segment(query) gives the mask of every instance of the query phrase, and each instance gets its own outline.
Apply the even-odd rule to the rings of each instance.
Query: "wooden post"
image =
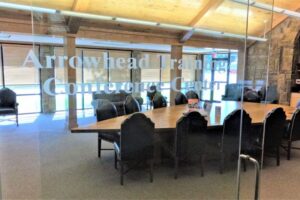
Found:
[[[183,76],[182,75],[182,70],[177,68],[182,63],[177,61],[182,60],[182,45],[172,45],[171,48],[171,59],[175,61],[176,60],[177,62],[174,62],[174,68],[173,70],[171,65],[171,73],[170,82],[172,83],[175,78]],[[175,105],[175,104],[174,100],[177,93],[177,92],[172,89],[171,88],[170,95],[170,106]],[[180,90],[181,88],[181,79],[178,79],[176,82],[176,89]]]
[[[68,34],[64,38],[64,55],[68,57],[69,58],[65,60],[65,83],[71,85],[69,84],[73,85],[76,84],[76,69],[71,67],[69,63],[69,59],[76,55],[76,43],[75,45],[76,37],[73,35]],[[75,93],[74,95],[67,95],[67,101],[68,107],[67,105],[66,120],[66,124],[69,129],[73,128],[78,126],[77,121],[77,112],[76,107],[77,109],[76,97],[76,91],[74,91],[75,87],[70,87],[70,93]]]

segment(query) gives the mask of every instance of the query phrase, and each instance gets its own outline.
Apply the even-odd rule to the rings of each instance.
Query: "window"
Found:
[[[103,50],[89,49],[83,49],[83,56],[84,64],[83,69],[84,79],[84,83],[104,83],[108,82],[108,70],[104,68],[104,60],[103,56],[104,54],[108,54],[108,51]],[[93,65],[88,66],[88,62],[87,64],[86,59],[89,59],[91,62],[91,59],[97,59],[99,58],[101,59],[97,61],[100,63],[96,66],[98,67],[92,66]]]
[[[66,84],[65,76],[65,72],[66,68],[64,66],[66,65],[60,66],[60,65],[58,57],[60,56],[64,56],[64,48],[62,47],[55,47],[54,50],[54,55],[57,57],[55,61],[55,79],[56,77],[55,89],[56,93],[58,93],[56,96],[56,111],[66,110],[67,103],[68,105],[67,98],[65,92],[65,82]],[[76,83],[82,83],[82,66],[79,66],[76,70]],[[83,98],[81,92],[77,93],[77,109],[83,109]],[[80,56],[82,60],[82,50],[78,49],[76,49],[76,56]]]
[[[142,54],[143,59],[147,54],[149,57],[149,68],[145,69],[146,68],[142,68],[141,73],[141,81],[144,82],[160,82],[160,54],[158,53],[152,53],[146,52]]]
[[[39,69],[34,66],[32,62],[27,62],[25,66],[22,66],[29,52],[33,50],[33,46],[29,45],[8,45],[4,44],[3,47],[3,59],[5,79],[5,86],[11,89],[17,93],[17,100],[19,104],[19,113],[28,113],[41,112],[40,82],[40,74]],[[38,59],[39,46],[35,46],[34,52]],[[28,103],[29,101],[35,103]]]
[[[237,77],[238,61],[238,53],[234,52],[235,53],[231,53],[230,56],[230,66],[229,71],[230,69],[229,74],[229,83],[236,83],[237,81]]]
[[[196,70],[190,69],[183,69],[182,72],[182,77],[184,81],[184,82],[188,82],[195,81],[195,76]],[[183,61],[187,63],[190,68],[195,66],[195,64],[197,57],[196,55],[183,55]]]
[[[129,51],[109,51],[109,57],[113,59],[111,60],[114,60],[114,64],[113,65],[110,61],[109,64],[109,82],[130,82],[130,70],[128,67],[128,60],[131,56],[131,52]],[[119,59],[121,63],[120,64],[122,68],[117,68],[116,65],[116,59]]]

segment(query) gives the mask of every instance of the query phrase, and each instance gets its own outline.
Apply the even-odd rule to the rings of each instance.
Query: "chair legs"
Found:
[[[150,181],[152,184],[153,180],[153,167],[154,163],[153,165],[154,162],[152,158],[150,161]]]
[[[219,168],[220,172],[219,170],[220,174],[223,174],[224,166],[224,154],[225,153],[221,152],[220,165],[220,170]]]
[[[205,156],[201,155],[201,175],[203,178],[204,174],[204,157]]]
[[[124,165],[122,161],[120,161],[120,183],[123,187],[124,181]]]
[[[98,157],[101,158],[101,150],[102,142],[100,134],[98,134]]]
[[[18,117],[18,113],[16,113],[16,120],[17,126],[19,126]]]
[[[287,154],[287,160],[290,160],[291,148],[291,141],[288,141]]]
[[[118,165],[117,153],[115,152],[114,165],[116,170],[117,168],[118,170],[117,163]]]
[[[177,179],[178,177],[178,163],[179,161],[177,157],[175,157],[175,166],[174,179]]]
[[[281,165],[280,164],[280,147],[277,147],[276,152],[276,154],[277,166]]]

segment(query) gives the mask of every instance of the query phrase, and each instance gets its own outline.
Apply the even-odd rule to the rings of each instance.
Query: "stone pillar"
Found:
[[[179,62],[178,61],[182,59],[182,45],[172,45],[171,48],[171,60],[175,60],[178,62],[174,62],[174,69],[172,69],[172,62],[171,65],[171,72],[170,77],[171,85],[175,78],[183,76],[182,75],[182,70],[179,70],[178,67],[181,63]],[[178,92],[174,91],[171,87],[170,96],[170,104],[171,106],[175,104],[174,100],[177,93]],[[180,90],[181,88],[181,79],[178,79],[176,82],[176,89]]]
[[[73,35],[67,34],[64,38],[64,55],[68,57],[68,58],[65,62],[65,83],[73,85],[76,84],[76,69],[72,68],[69,63],[69,59],[75,56],[76,56],[76,46],[75,42],[77,38]],[[69,129],[73,128],[78,126],[77,121],[77,112],[76,107],[77,109],[76,96],[76,91],[74,91],[75,87],[70,87],[70,93],[75,95],[67,95],[67,103],[68,105],[66,115],[66,123]]]
[[[240,48],[239,50],[238,48],[238,60],[237,75],[237,80],[238,82],[243,81],[245,81],[245,69],[246,71],[245,66],[245,52],[244,48]]]
[[[45,67],[41,69],[41,84],[43,85],[45,81],[51,78],[55,77],[54,64],[54,63],[51,64],[52,68],[46,68],[47,65],[46,60],[46,56],[50,56],[54,55],[54,47],[52,46],[45,46],[41,45],[40,48],[40,62],[42,66],[44,66]],[[56,101],[55,96],[51,96],[46,93],[45,92],[43,88],[41,92],[42,109],[42,113],[55,113],[56,109]],[[52,81],[50,85],[50,91],[55,92],[55,81]]]
[[[141,69],[138,63],[142,56],[141,51],[133,51],[132,54],[132,58],[135,58],[137,62],[137,69],[132,69],[131,76],[131,80],[134,85],[133,86],[133,95],[136,97],[140,97],[141,95],[140,90],[141,92],[141,88],[135,88],[138,86],[134,84],[137,83],[141,83]],[[140,92],[135,92],[135,91],[139,91]]]

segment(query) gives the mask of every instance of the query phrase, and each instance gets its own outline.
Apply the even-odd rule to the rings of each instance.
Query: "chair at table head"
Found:
[[[122,161],[137,160],[142,160],[153,159],[153,152],[154,130],[154,123],[142,113],[134,113],[122,123],[121,127],[120,146],[120,157]]]
[[[181,117],[177,122],[176,128],[175,145],[175,156],[179,158],[179,159],[183,159],[192,156],[196,155],[200,156],[205,152],[206,137],[205,135],[207,127],[207,120],[198,112],[192,111],[194,112],[190,112],[184,116]]]
[[[153,107],[154,109],[158,108],[162,108],[167,106],[167,102],[166,100],[162,95],[162,94],[157,92],[154,97],[153,100]]]
[[[276,150],[281,144],[282,139],[284,134],[286,121],[286,116],[284,110],[281,108],[276,108],[269,113],[265,119],[264,124],[264,128],[265,136],[264,134],[265,139],[264,140],[264,149],[267,150]]]
[[[96,110],[96,113],[97,121],[102,121],[104,120],[113,118],[118,116],[116,106],[110,102],[108,101],[103,102],[101,105],[100,104]]]
[[[124,103],[124,108],[125,114],[131,114],[136,112],[140,112],[141,110],[140,106],[138,102],[132,95],[128,95],[126,98],[126,99]]]
[[[195,91],[191,90],[187,92],[186,95],[187,99],[199,99],[199,97],[197,93]]]
[[[150,86],[149,90],[151,91],[147,91],[147,96],[150,101],[152,101],[157,91],[157,89],[155,85],[151,85],[153,86]]]
[[[183,93],[179,92],[176,94],[175,101],[175,105],[180,105],[189,103],[188,102],[188,101],[186,97]]]

